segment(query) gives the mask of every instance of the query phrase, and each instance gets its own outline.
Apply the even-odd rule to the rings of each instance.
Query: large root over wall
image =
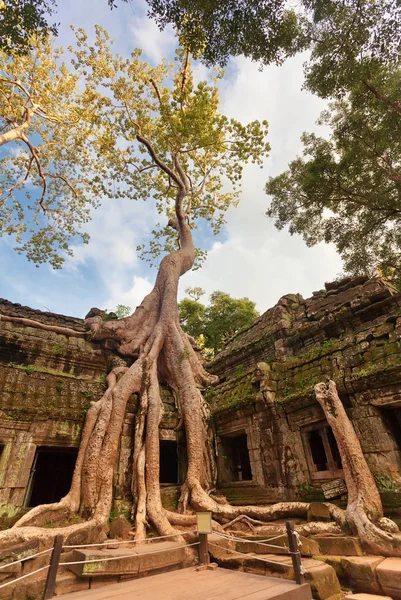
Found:
[[[179,533],[176,527],[194,526],[195,518],[193,514],[185,514],[188,506],[195,510],[210,510],[218,522],[226,523],[243,514],[262,521],[287,517],[306,517],[308,503],[282,503],[267,507],[233,507],[226,503],[220,503],[209,496],[208,491],[216,480],[216,467],[214,459],[213,438],[208,428],[209,412],[200,390],[207,384],[218,379],[206,372],[194,347],[193,340],[183,332],[179,322],[177,295],[179,277],[192,268],[195,258],[195,249],[187,216],[183,209],[183,200],[188,193],[188,182],[176,156],[174,177],[178,188],[175,205],[175,216],[168,224],[178,232],[180,248],[162,259],[153,290],[144,299],[131,317],[118,321],[103,321],[99,314],[87,319],[93,340],[114,339],[120,354],[134,361],[130,367],[117,367],[107,376],[107,389],[100,401],[92,402],[86,418],[70,491],[60,502],[36,507],[21,518],[10,530],[0,533],[0,546],[38,537],[46,544],[57,533],[63,533],[69,543],[86,535],[90,542],[107,524],[112,503],[113,477],[127,401],[133,393],[139,395],[139,407],[136,421],[133,460],[133,482],[135,537],[139,539],[145,538],[148,522],[152,523],[160,535],[174,535]],[[160,393],[161,381],[172,389],[179,410],[180,422],[185,429],[188,460],[187,476],[182,488],[178,514],[170,512],[162,507],[159,480],[159,425],[163,411]],[[65,528],[45,529],[45,522],[62,522],[71,514],[80,514],[85,521]]]
[[[342,404],[334,380],[326,383],[320,383],[315,386],[316,398],[322,407],[328,422],[331,427],[337,443],[342,461],[345,479],[348,491],[348,502],[346,512],[333,505],[330,508],[331,515],[345,530],[349,529],[354,534],[358,535],[365,549],[371,553],[387,556],[401,556],[401,535],[396,524],[383,516],[383,510],[380,496],[373,476],[364,457],[359,440]]]
[[[174,177],[178,187],[175,206],[176,216],[169,223],[178,233],[181,248],[163,258],[153,289],[131,316],[120,321],[103,321],[100,314],[87,318],[93,340],[114,339],[121,355],[134,361],[130,367],[116,367],[107,376],[107,389],[100,401],[92,402],[86,418],[70,491],[60,502],[36,507],[19,520],[10,530],[0,533],[0,547],[31,539],[39,539],[46,546],[56,533],[62,533],[67,543],[89,542],[103,537],[112,504],[113,478],[122,427],[128,399],[134,394],[139,394],[139,407],[136,419],[133,459],[133,496],[135,500],[133,511],[136,539],[145,538],[147,525],[151,522],[160,535],[179,535],[179,528],[193,526],[196,518],[185,511],[189,506],[196,511],[211,511],[216,521],[224,525],[243,515],[260,522],[296,517],[306,518],[309,503],[291,502],[261,507],[254,506],[234,507],[214,499],[207,493],[217,479],[212,436],[208,428],[209,412],[201,393],[201,388],[217,379],[206,372],[194,347],[193,340],[183,332],[179,322],[177,295],[179,278],[193,266],[195,255],[191,230],[181,204],[188,193],[187,180],[176,157]],[[339,399],[334,381],[316,385],[315,392],[335,435],[342,459],[349,496],[348,508],[345,512],[333,505],[328,506],[335,522],[359,536],[366,549],[384,555],[401,556],[401,538],[396,525],[383,517],[381,502],[375,483],[364,458],[358,439]],[[180,422],[185,429],[188,460],[187,476],[182,488],[178,514],[162,508],[159,480],[159,426],[163,409],[160,392],[160,383],[167,384],[172,390],[179,410]],[[59,529],[43,527],[47,521],[63,521],[73,514],[82,515],[83,522]]]

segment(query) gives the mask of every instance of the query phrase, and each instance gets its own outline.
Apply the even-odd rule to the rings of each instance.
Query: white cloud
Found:
[[[139,16],[133,18],[133,24],[129,26],[132,34],[132,43],[135,48],[141,48],[149,61],[155,64],[160,63],[162,59],[172,51],[176,44],[175,35],[173,29],[169,26],[165,28],[163,32],[161,32],[155,22],[150,20],[145,16]]]
[[[324,106],[323,101],[301,90],[303,78],[302,65],[304,57],[298,56],[281,67],[269,67],[260,73],[258,66],[243,58],[235,59],[236,72],[222,86],[222,111],[244,123],[256,119],[269,121],[269,140],[272,150],[262,170],[252,165],[245,167],[243,181],[243,191],[239,208],[229,210],[226,229],[227,241],[215,243],[202,270],[186,274],[180,287],[180,294],[188,286],[202,286],[208,294],[217,289],[227,292],[236,297],[247,296],[256,302],[260,311],[266,310],[286,293],[301,293],[307,298],[313,290],[320,289],[325,281],[332,280],[342,268],[342,263],[333,246],[323,244],[309,249],[299,236],[293,237],[286,231],[277,231],[272,222],[265,215],[269,200],[263,189],[269,175],[275,175],[285,169],[289,161],[301,151],[300,135],[304,131],[318,130],[315,121]]]
[[[108,299],[105,304],[108,308],[112,310],[116,308],[118,304],[128,306],[134,311],[137,306],[141,303],[143,299],[152,289],[153,285],[148,278],[134,276],[132,279],[132,283],[130,288],[124,290],[122,285],[117,282],[112,291],[112,295]]]

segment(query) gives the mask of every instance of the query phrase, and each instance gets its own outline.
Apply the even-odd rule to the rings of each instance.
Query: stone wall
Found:
[[[210,366],[210,370],[219,375],[220,382],[206,391],[217,433],[219,485],[232,503],[267,503],[281,500],[322,498],[322,484],[343,475],[321,408],[314,398],[313,385],[327,376],[335,379],[343,402],[360,438],[364,453],[386,499],[396,507],[400,507],[401,466],[401,294],[379,279],[355,278],[333,283],[306,300],[299,295],[286,295],[250,327],[233,338]],[[0,300],[0,314],[66,327],[83,334],[77,337],[47,331],[19,322],[0,321],[0,497],[0,515],[10,515],[27,502],[38,448],[78,448],[82,427],[90,401],[99,399],[103,394],[105,377],[114,355],[87,339],[83,320],[39,311]],[[129,510],[132,500],[130,486],[133,437],[137,399],[134,395],[127,406],[115,478],[114,511]],[[160,428],[160,439],[177,443],[180,456],[179,479],[183,480],[185,468],[185,440],[182,432],[177,436],[178,417],[173,396],[166,388],[163,392],[164,413]],[[177,502],[178,486],[164,488],[165,503],[172,509]],[[251,477],[246,476],[247,466],[241,447],[246,435]],[[325,459],[318,457],[324,447]]]
[[[341,398],[359,436],[365,456],[381,488],[390,497],[401,485],[401,294],[381,280],[360,277],[332,283],[306,300],[299,295],[287,295],[280,299],[276,306],[266,312],[249,328],[232,339],[211,365],[211,370],[220,376],[220,384],[208,390],[207,395],[212,408],[218,436],[234,435],[240,421],[247,435],[254,486],[264,486],[267,501],[279,500],[321,495],[321,484],[342,475],[330,434],[325,428],[325,417],[313,394],[313,385],[329,376],[336,381]],[[315,462],[319,448],[311,452],[311,439],[318,437],[324,441],[328,468],[316,469]],[[243,488],[242,501],[251,498],[250,483],[239,482],[229,487]]]
[[[0,299],[0,444],[2,451],[0,457],[0,523],[9,524],[20,514],[20,508],[28,505],[35,468],[35,461],[40,449],[78,449],[83,425],[90,402],[101,398],[105,388],[105,378],[115,359],[112,351],[103,349],[99,343],[91,342],[85,334],[85,322],[81,319],[36,310]],[[123,428],[114,485],[114,514],[130,509],[132,502],[131,487],[133,439],[137,398],[134,394],[128,403]],[[160,430],[160,440],[177,441],[178,416],[173,396],[167,388],[162,390],[164,410]],[[29,319],[40,323],[71,329],[83,335],[79,337],[56,333],[28,325],[20,319]],[[165,489],[166,504],[172,508],[177,500],[177,489]],[[183,455],[180,477],[184,477],[185,459]],[[17,318],[14,322],[1,319],[1,315]],[[179,438],[180,449],[184,441]]]

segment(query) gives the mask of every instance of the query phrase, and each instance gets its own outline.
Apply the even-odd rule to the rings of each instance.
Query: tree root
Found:
[[[60,334],[72,337],[85,337],[85,333],[77,331],[73,329],[52,325],[45,324],[41,322],[27,318],[23,318],[11,316],[0,314],[0,321],[11,322],[17,325],[22,325],[30,327],[37,328],[47,331],[51,331]]]
[[[329,505],[330,514],[343,529],[350,531],[358,536],[363,546],[368,552],[385,556],[401,556],[401,534],[396,524],[389,519],[384,519],[381,499],[374,478],[367,464],[358,438],[342,404],[334,380],[327,383],[320,383],[315,386],[316,397],[323,410],[337,442],[343,465],[345,479],[348,491],[348,504],[345,512],[333,505]]]

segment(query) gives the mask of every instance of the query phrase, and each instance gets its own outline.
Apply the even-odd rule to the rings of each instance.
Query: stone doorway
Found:
[[[331,428],[326,422],[320,422],[309,425],[303,428],[302,435],[308,466],[312,480],[319,479],[328,479],[338,477],[342,475],[342,465],[341,458],[335,438]]]
[[[175,485],[180,483],[179,454],[179,450],[177,441],[171,440],[160,440],[160,483],[165,484]]]
[[[246,432],[220,437],[219,482],[226,483],[240,481],[252,481],[252,472],[249,453]]]
[[[68,493],[70,487],[78,450],[77,448],[43,447],[38,447],[35,456],[32,466],[24,504],[26,507],[34,507],[41,504],[53,503],[58,501]]]

